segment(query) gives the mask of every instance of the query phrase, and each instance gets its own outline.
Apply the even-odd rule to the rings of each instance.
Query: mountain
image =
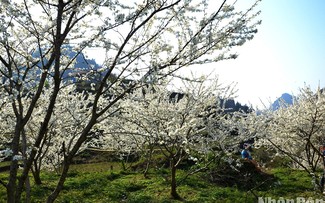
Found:
[[[82,52],[78,53],[74,51],[73,50],[72,46],[68,45],[67,44],[64,48],[63,53],[65,55],[70,59],[76,58],[75,59],[75,63],[73,68],[69,69],[66,70],[63,75],[63,80],[65,81],[70,80],[74,82],[85,80],[80,78],[87,78],[88,83],[89,82],[94,82],[100,78],[101,78],[101,74],[97,71],[100,67],[96,62],[94,59],[87,59]]]
[[[280,108],[282,106],[289,106],[293,104],[293,100],[294,100],[293,96],[287,93],[285,93],[280,96],[282,97],[277,98],[273,103],[271,106],[272,111],[273,110],[276,110]]]
[[[70,80],[74,82],[78,81],[78,80],[84,76],[89,80],[90,80],[97,77],[101,77],[99,74],[98,69],[100,69],[100,65],[98,65],[94,59],[90,59],[86,58],[82,52],[78,53],[74,51],[72,46],[70,45],[64,45],[62,51],[62,55],[66,56],[69,60],[70,60],[74,59],[75,61],[73,68],[70,68],[64,71],[63,77],[62,77],[64,81],[66,81]],[[32,54],[32,57],[36,58],[40,58],[40,52],[36,52]],[[43,59],[45,63],[48,62],[48,59],[44,57]],[[42,68],[42,64],[40,61],[38,65],[38,66]],[[40,73],[40,70],[37,72]]]
[[[227,113],[240,112],[238,111],[248,113],[252,111],[252,109],[246,105],[242,105],[241,103],[237,102],[236,103],[234,99],[230,99],[224,100],[225,99],[220,99],[220,107],[224,107],[225,109],[224,111]]]

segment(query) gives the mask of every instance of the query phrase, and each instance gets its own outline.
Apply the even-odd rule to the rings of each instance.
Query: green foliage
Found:
[[[260,147],[262,148],[254,149],[253,152],[253,156],[256,161],[257,159],[257,162],[267,168],[275,168],[288,167],[292,165],[292,161],[289,157],[277,156],[275,150],[268,149],[264,147]]]

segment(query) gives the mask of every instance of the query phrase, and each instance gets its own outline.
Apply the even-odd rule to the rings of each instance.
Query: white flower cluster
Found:
[[[0,162],[1,162],[8,157],[12,156],[13,153],[12,150],[7,148],[8,149],[2,150],[0,152]]]
[[[222,95],[224,90],[220,85],[217,80],[207,86],[208,80],[199,82],[188,82],[187,86],[183,89],[183,93],[172,93],[166,89],[168,84],[160,85],[153,85],[147,88],[140,89],[131,94],[124,100],[120,104],[121,113],[115,117],[109,117],[101,122],[101,129],[103,129],[105,135],[102,142],[103,148],[117,150],[123,153],[128,151],[143,152],[149,148],[153,149],[166,150],[171,153],[175,151],[184,151],[186,156],[193,161],[198,162],[200,156],[206,156],[214,150],[216,146],[223,146],[223,150],[230,144],[227,142],[235,142],[233,138],[229,136],[231,118],[226,118],[224,115],[217,112],[222,110],[217,98],[213,95]],[[213,153],[218,154],[215,150]]]
[[[247,132],[255,135],[257,145],[265,147],[266,149],[273,148],[277,153],[273,156],[286,156],[291,158],[294,166],[313,172],[314,168],[317,168],[320,163],[319,159],[322,159],[323,147],[325,143],[325,139],[324,135],[325,129],[325,95],[323,90],[312,91],[308,86],[301,89],[300,94],[294,97],[293,105],[289,105],[284,102],[279,109],[275,111],[266,111],[259,115],[252,114],[245,119],[243,123],[246,125],[245,130]]]

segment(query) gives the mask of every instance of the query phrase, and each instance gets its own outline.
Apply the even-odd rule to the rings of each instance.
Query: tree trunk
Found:
[[[63,188],[65,180],[66,180],[69,169],[70,163],[70,159],[68,158],[67,157],[64,161],[62,172],[58,183],[55,189],[48,197],[46,202],[49,203],[53,203],[58,196],[61,191]]]
[[[10,168],[10,172],[9,181],[7,185],[7,202],[10,203],[15,203],[16,185],[17,185],[16,180],[17,182],[17,175],[18,161],[12,161]]]
[[[176,164],[176,160],[173,158],[171,162],[171,194],[172,198],[177,199],[181,199],[181,198],[177,192],[177,188],[176,173],[177,169]]]
[[[31,189],[30,180],[28,176],[25,183],[26,189],[26,198],[25,203],[30,203],[31,201]]]
[[[13,156],[11,163],[10,168],[9,180],[7,186],[7,202],[9,203],[13,203],[18,202],[20,201],[16,201],[15,197],[17,190],[17,176],[19,164],[18,161],[15,156],[18,156],[19,152],[20,139],[21,135],[22,123],[20,118],[17,119],[17,124],[16,124],[14,137],[12,142],[12,146]]]
[[[150,163],[149,159],[146,164],[146,167],[143,173],[145,179],[148,179],[148,172]]]
[[[22,140],[21,138],[22,150],[22,154],[24,158],[24,163],[23,167],[26,168],[27,166],[27,142],[26,133],[24,129],[23,128],[21,136]],[[31,195],[31,189],[30,180],[28,176],[27,177],[25,181],[26,195],[25,201],[26,203],[30,203]]]
[[[121,160],[122,170],[125,171],[126,171],[126,167],[124,159]]]
[[[40,171],[35,165],[35,169],[31,168],[33,169],[31,170],[33,175],[34,180],[36,185],[41,185],[42,183],[42,181],[40,177]]]
[[[154,147],[150,147],[149,151],[149,155],[147,161],[146,167],[143,174],[146,179],[148,178],[148,172],[149,168],[152,158],[153,149],[152,148]]]

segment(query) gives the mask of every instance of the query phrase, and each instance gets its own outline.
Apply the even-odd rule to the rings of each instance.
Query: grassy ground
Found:
[[[73,166],[70,171],[68,179],[66,181],[65,186],[59,197],[57,202],[70,202],[87,203],[95,202],[102,203],[113,202],[145,203],[154,202],[174,203],[179,201],[171,199],[169,193],[169,183],[167,170],[159,171],[152,171],[149,175],[149,179],[144,178],[141,173],[133,172],[121,172],[119,163],[97,163],[95,164],[84,164]],[[264,197],[270,197],[278,199],[279,197],[290,198],[302,197],[307,198],[311,197],[316,198],[322,198],[313,192],[312,185],[309,178],[304,172],[288,169],[278,168],[270,171],[277,178],[273,183],[263,187],[257,187],[252,190],[238,189],[238,187],[224,187],[213,184],[205,180],[198,174],[191,176],[186,180],[179,183],[178,190],[180,195],[184,198],[185,202],[217,202],[228,203],[239,202],[257,202],[257,196]],[[33,185],[32,192],[32,202],[44,202],[46,197],[54,187],[58,176],[53,173],[42,173],[43,185],[39,186]],[[5,198],[6,194],[4,188],[0,186],[0,202],[5,202]],[[184,171],[179,171],[178,179],[184,178]],[[5,181],[6,173],[0,173],[0,178]]]

